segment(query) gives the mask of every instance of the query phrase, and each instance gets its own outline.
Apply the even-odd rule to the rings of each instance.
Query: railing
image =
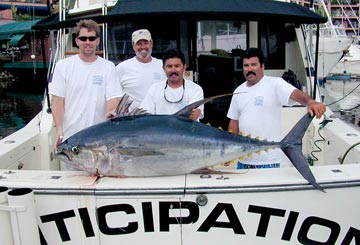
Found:
[[[350,26],[355,35],[358,35],[359,33],[357,22],[358,24],[360,21],[359,17],[357,15],[356,11],[352,8],[350,0],[336,0],[338,3],[341,9],[341,13],[342,11],[341,17],[345,17],[347,19]],[[344,9],[344,5],[351,9],[346,10]],[[352,18],[356,18],[356,22],[355,22],[349,19]]]

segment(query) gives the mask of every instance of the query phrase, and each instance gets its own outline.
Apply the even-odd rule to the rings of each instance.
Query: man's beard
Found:
[[[137,51],[135,52],[137,57],[141,59],[146,59],[150,57],[152,52],[152,51],[151,49],[147,49],[149,50],[145,53],[146,52]]]

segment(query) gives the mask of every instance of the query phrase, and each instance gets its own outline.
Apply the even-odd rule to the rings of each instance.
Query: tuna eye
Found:
[[[75,146],[71,148],[71,151],[76,154],[80,153],[79,152],[79,148],[76,146]]]

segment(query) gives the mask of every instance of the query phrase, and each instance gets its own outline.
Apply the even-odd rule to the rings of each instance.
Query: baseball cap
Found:
[[[133,44],[138,42],[138,41],[143,39],[146,40],[150,41],[152,40],[151,35],[151,33],[146,29],[139,29],[141,30],[137,30],[132,33],[132,42]]]

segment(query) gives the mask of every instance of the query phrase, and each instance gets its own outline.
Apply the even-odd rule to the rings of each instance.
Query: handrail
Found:
[[[359,35],[359,33],[353,25],[353,24],[349,18],[346,12],[343,7],[343,4],[340,4],[339,0],[337,0],[338,3],[342,11],[342,12],[345,16],[348,21],[349,25],[350,23],[351,28],[353,31],[355,35]],[[348,7],[350,7],[351,10],[353,14],[353,16],[351,16],[356,18],[358,23],[360,22],[360,17],[358,17],[358,16],[354,10],[351,6],[348,0],[346,0]]]

